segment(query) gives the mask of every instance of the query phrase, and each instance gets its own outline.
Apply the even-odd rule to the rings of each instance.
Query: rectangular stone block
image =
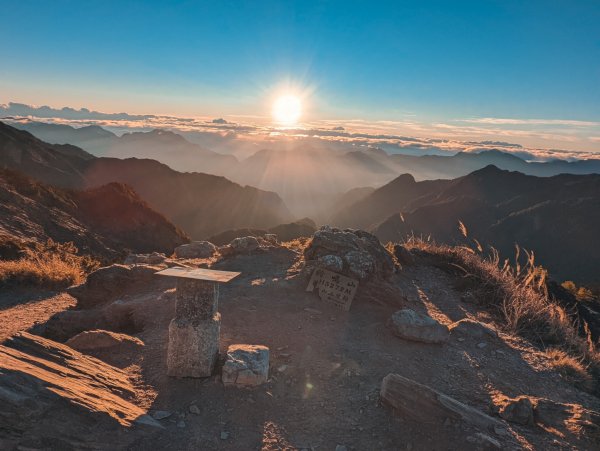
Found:
[[[269,348],[261,345],[239,344],[229,345],[226,359],[222,371],[222,382],[227,386],[232,385],[249,387],[250,386],[257,386],[267,382],[269,369]]]
[[[220,326],[221,320],[220,313],[216,313],[211,319],[198,321],[176,318],[172,320],[169,326],[169,338],[167,364],[169,376],[180,377],[208,377],[212,375],[218,355],[220,334]]]

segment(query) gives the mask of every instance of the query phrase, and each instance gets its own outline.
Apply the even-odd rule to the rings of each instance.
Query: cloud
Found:
[[[540,125],[563,126],[586,127],[600,127],[600,122],[590,121],[585,121],[562,119],[522,119],[500,118],[486,118],[463,119],[458,122],[481,124],[500,125]]]
[[[322,120],[300,127],[284,129],[271,126],[267,119],[257,116],[234,116],[236,122],[222,118],[206,117],[189,118],[153,115],[134,115],[126,113],[103,113],[86,109],[39,107],[15,102],[0,106],[0,114],[74,126],[97,125],[105,127],[118,134],[134,131],[147,131],[155,129],[169,130],[182,134],[195,142],[217,151],[228,152],[235,148],[243,148],[249,152],[286,143],[309,146],[326,146],[333,150],[347,151],[359,148],[381,149],[390,154],[423,155],[447,155],[462,152],[479,152],[487,150],[500,150],[531,161],[541,161],[551,159],[575,159],[600,158],[600,126],[597,131],[592,124],[600,124],[592,121],[481,118],[444,122],[422,123],[411,120],[395,121],[370,121],[362,119],[338,120]],[[555,149],[565,144],[569,147],[581,147],[587,151]],[[546,149],[538,143],[549,144]]]
[[[20,103],[10,102],[7,104],[0,104],[0,114],[8,116],[29,116],[41,118],[54,118],[71,119],[75,120],[80,119],[90,119],[101,120],[105,119],[124,120],[143,120],[151,118],[156,116],[150,115],[132,115],[125,113],[102,113],[83,108],[77,110],[69,107],[65,107],[58,109],[47,106],[41,106],[37,107]]]

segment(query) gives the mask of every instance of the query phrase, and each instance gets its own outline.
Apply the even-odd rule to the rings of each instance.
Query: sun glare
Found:
[[[288,94],[289,95],[283,95],[277,98],[273,105],[272,114],[274,121],[283,125],[293,125],[297,123],[301,116],[302,112],[302,104],[300,100],[297,96]]]

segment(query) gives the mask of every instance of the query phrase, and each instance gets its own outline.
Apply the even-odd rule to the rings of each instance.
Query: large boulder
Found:
[[[144,346],[143,342],[137,338],[129,335],[102,330],[91,330],[82,332],[69,339],[65,344],[76,350],[83,352],[93,350],[112,348],[119,346],[126,346],[134,348]]]
[[[226,360],[222,369],[222,380],[225,385],[252,386],[260,385],[266,382],[268,378],[269,364],[269,348],[261,345],[235,344],[228,347]]]
[[[249,253],[256,250],[260,247],[260,242],[256,237],[252,236],[245,236],[247,237],[234,238],[229,245],[235,253]]]
[[[443,343],[447,341],[449,337],[449,332],[448,327],[440,323],[434,319],[426,315],[420,314],[410,309],[403,309],[394,313],[391,318],[389,324],[395,334],[400,337],[408,340],[426,343]]]
[[[314,233],[311,241],[304,251],[304,257],[308,267],[320,266],[328,269],[339,268],[341,260],[341,270],[336,271],[353,278],[364,280],[375,278],[388,278],[394,271],[394,263],[392,257],[375,236],[362,230],[342,230],[325,226]]]
[[[67,290],[69,294],[77,299],[79,308],[88,308],[111,301],[122,295],[128,289],[134,285],[142,283],[144,284],[151,280],[154,274],[159,268],[147,265],[139,265],[131,267],[126,265],[113,264],[113,265],[101,268],[91,273],[88,277],[85,283],[72,287]]]
[[[175,249],[175,253],[176,257],[190,259],[199,258],[203,259],[212,257],[215,253],[217,251],[217,247],[212,243],[208,241],[197,241],[179,246]]]

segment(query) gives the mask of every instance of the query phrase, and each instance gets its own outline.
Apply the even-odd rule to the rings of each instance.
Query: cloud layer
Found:
[[[184,134],[187,138],[212,148],[216,151],[230,151],[222,147],[234,144],[242,152],[251,153],[259,148],[285,142],[326,144],[334,148],[349,149],[360,147],[370,147],[383,149],[388,153],[398,153],[412,155],[439,155],[495,149],[514,154],[527,160],[538,161],[553,159],[577,159],[600,158],[600,122],[588,121],[545,119],[475,118],[443,122],[423,123],[412,120],[396,121],[369,121],[357,119],[340,121],[326,120],[305,124],[301,127],[284,129],[272,126],[262,118],[237,117],[227,118],[188,118],[154,115],[134,115],[126,113],[103,113],[86,109],[63,108],[41,107],[12,102],[0,106],[0,117],[25,118],[75,126],[100,125],[118,133],[156,129],[168,129]],[[526,143],[541,142],[550,144],[547,148]],[[567,143],[570,150],[553,148]]]

